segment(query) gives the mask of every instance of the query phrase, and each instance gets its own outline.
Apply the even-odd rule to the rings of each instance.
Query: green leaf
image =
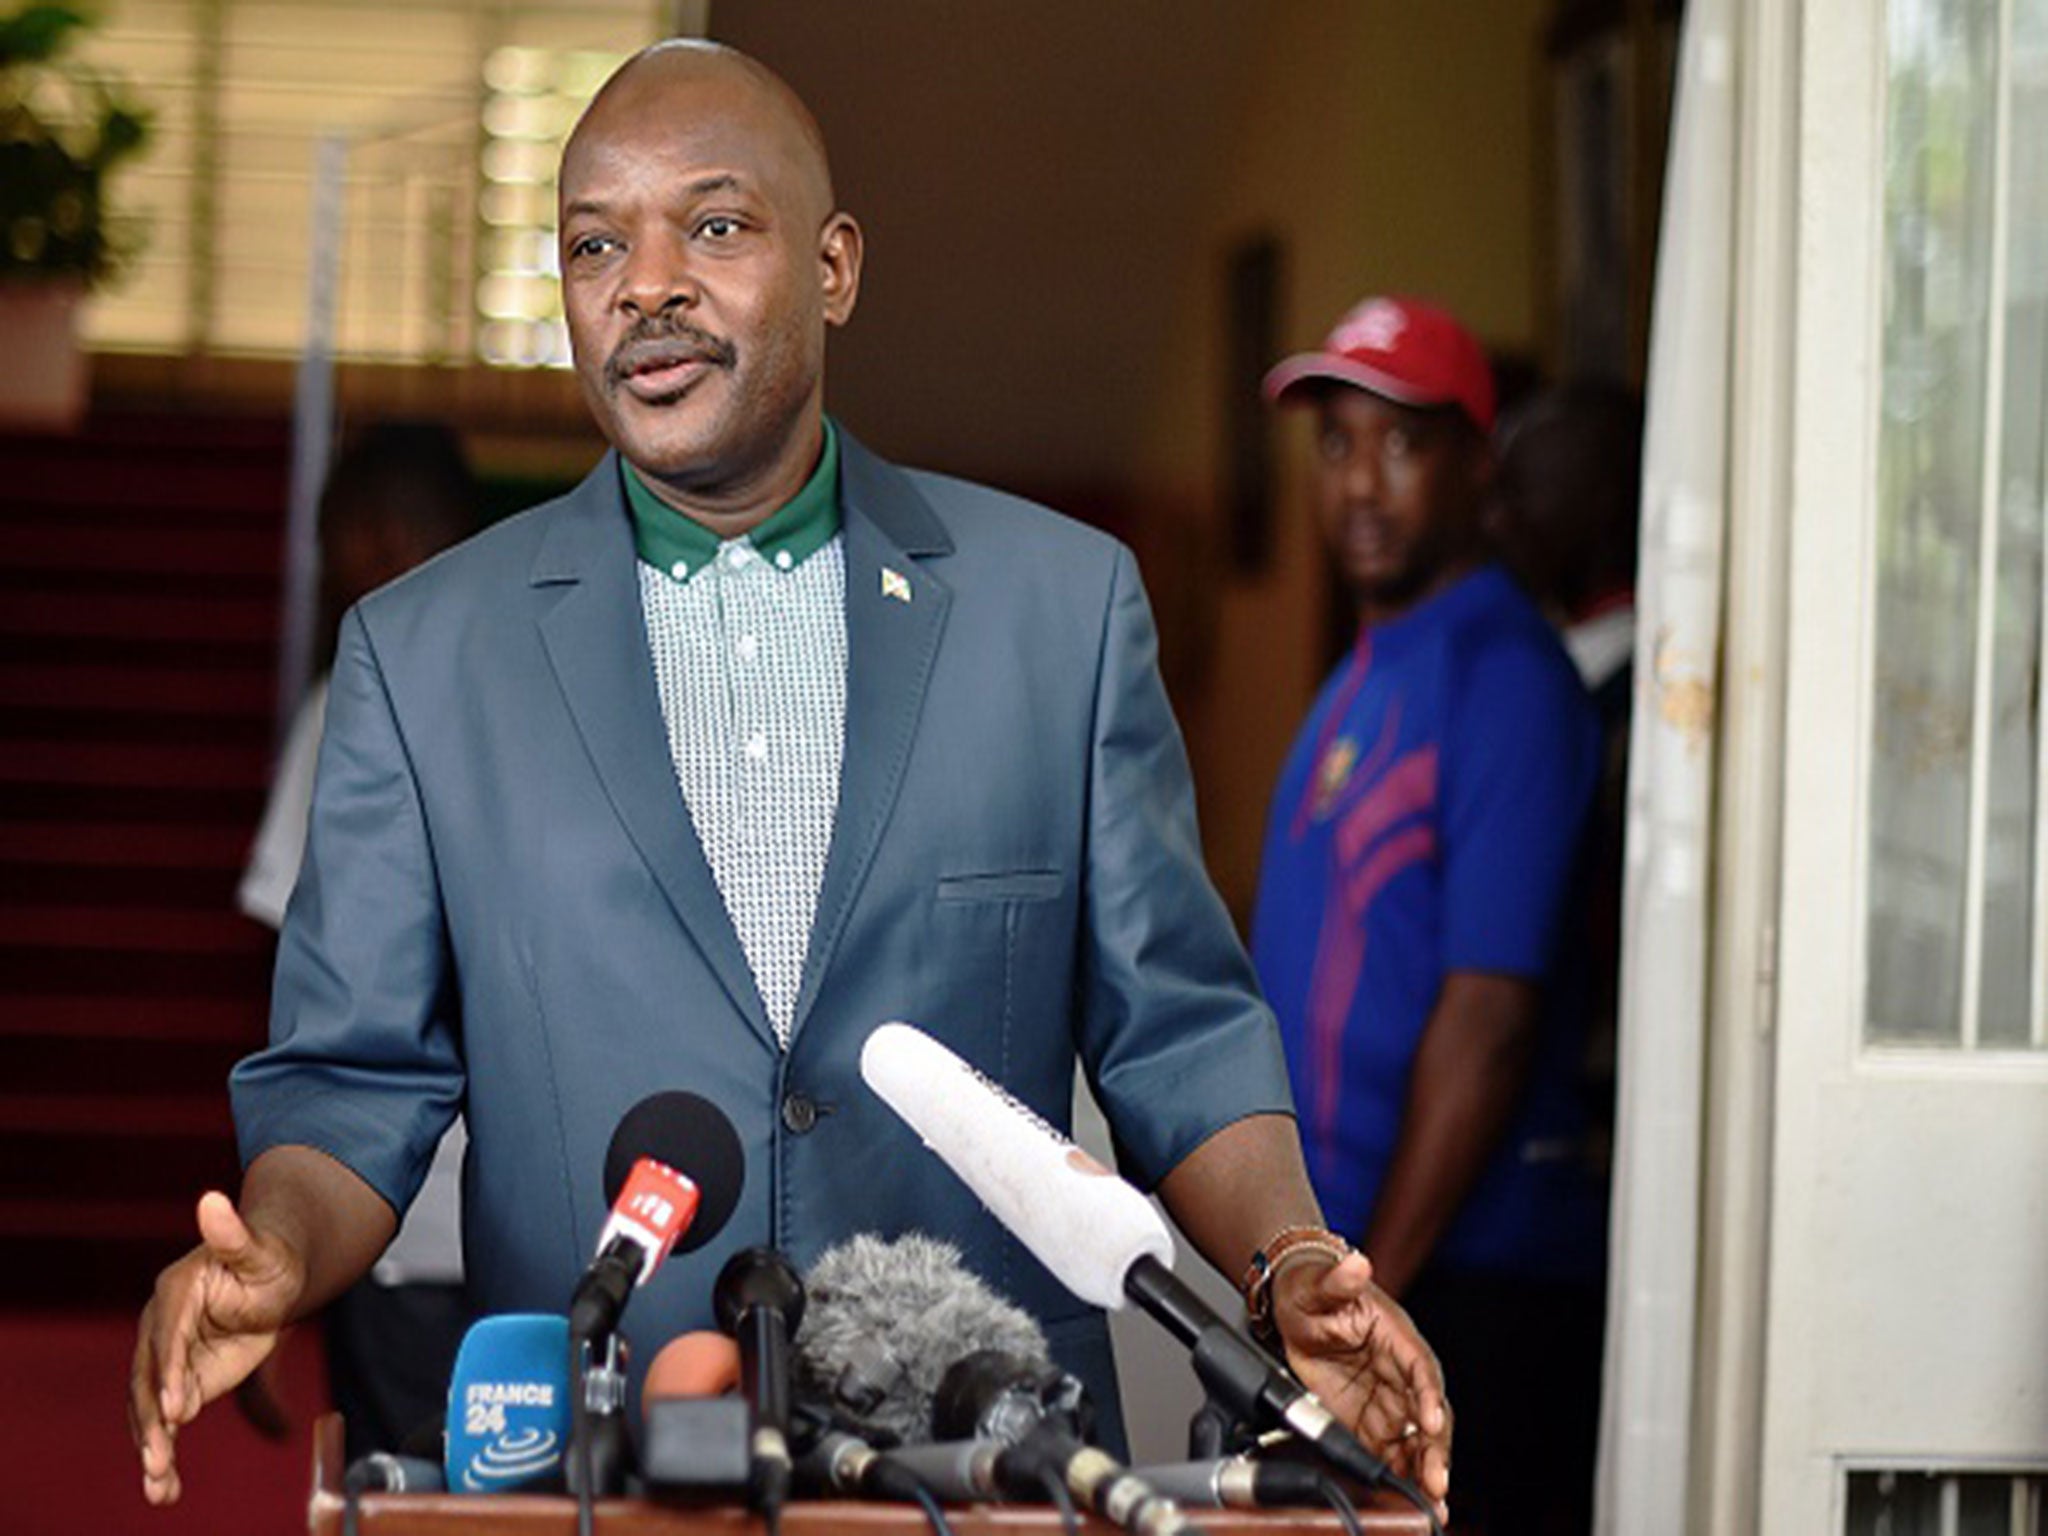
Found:
[[[0,19],[0,67],[48,61],[61,52],[70,36],[88,25],[88,19],[80,10],[61,4],[38,3],[25,6],[10,16]]]

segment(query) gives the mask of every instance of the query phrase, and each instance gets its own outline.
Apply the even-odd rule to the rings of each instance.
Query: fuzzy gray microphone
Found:
[[[980,1349],[996,1349],[1043,1361],[1049,1352],[1037,1322],[966,1269],[956,1246],[919,1233],[908,1233],[892,1242],[861,1233],[821,1255],[805,1279],[808,1306],[796,1340],[796,1385],[805,1401],[829,1410],[842,1428],[881,1448],[929,1441],[933,1395],[946,1370],[963,1356]]]

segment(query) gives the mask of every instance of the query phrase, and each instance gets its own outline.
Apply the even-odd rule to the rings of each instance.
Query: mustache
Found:
[[[654,315],[638,321],[608,357],[605,370],[607,384],[614,388],[636,373],[688,362],[703,362],[729,370],[736,365],[736,350],[731,343],[686,321]]]

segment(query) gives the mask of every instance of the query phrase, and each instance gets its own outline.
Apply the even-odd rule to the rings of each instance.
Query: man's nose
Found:
[[[1340,484],[1347,500],[1371,502],[1378,500],[1383,484],[1382,467],[1378,453],[1366,446],[1352,449],[1338,467]]]
[[[620,293],[621,306],[646,317],[681,307],[694,307],[702,294],[681,243],[665,239],[637,241],[629,255]]]

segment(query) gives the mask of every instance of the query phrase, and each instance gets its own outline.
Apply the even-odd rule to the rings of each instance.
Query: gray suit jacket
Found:
[[[232,1084],[242,1156],[297,1143],[330,1151],[403,1211],[449,1118],[468,1116],[465,1235],[471,1291],[486,1311],[563,1309],[606,1212],[601,1174],[607,1142],[622,1113],[653,1090],[685,1087],[721,1105],[739,1128],[749,1170],[736,1216],[716,1241],[671,1263],[634,1300],[625,1320],[643,1362],[676,1331],[710,1326],[709,1283],[733,1248],[769,1241],[803,1265],[850,1232],[923,1229],[959,1243],[973,1268],[1046,1322],[1057,1353],[1104,1395],[1113,1391],[1104,1322],[1055,1282],[859,1080],[858,1048],[875,1024],[902,1018],[942,1039],[1056,1125],[1066,1126],[1077,1052],[1114,1128],[1126,1174],[1149,1186],[1209,1134],[1244,1114],[1292,1109],[1276,1033],[1200,855],[1185,755],[1157,672],[1153,623],[1129,551],[1102,534],[995,491],[887,465],[841,435],[849,673],[841,797],[788,1052],[779,1050],[678,788],[656,694],[618,465],[610,454],[570,495],[504,522],[368,599],[343,623],[304,868],[280,939],[270,1047],[237,1067]],[[884,568],[908,578],[909,603],[883,593]]]

